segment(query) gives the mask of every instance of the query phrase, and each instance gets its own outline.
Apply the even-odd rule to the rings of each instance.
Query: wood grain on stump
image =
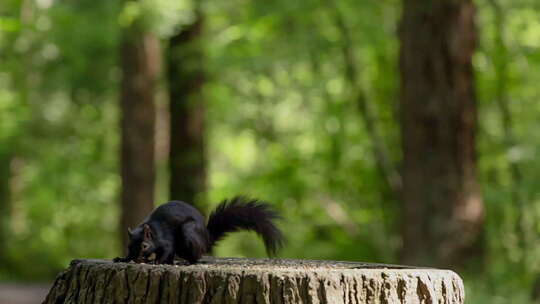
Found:
[[[103,260],[74,260],[68,269],[58,276],[44,303],[48,304],[73,303],[83,304],[90,303],[175,303],[184,304],[207,303],[213,304],[224,303],[278,303],[282,304],[295,303],[356,303],[464,303],[464,290],[461,278],[453,271],[390,265],[347,262],[271,259],[241,259],[223,258],[217,259],[207,257],[198,264],[189,266],[153,265],[126,263],[114,263]]]

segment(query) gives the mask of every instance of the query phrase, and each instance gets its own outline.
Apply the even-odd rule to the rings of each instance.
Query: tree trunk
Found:
[[[400,266],[346,262],[293,260],[245,259],[221,259],[205,258],[199,264],[188,266],[176,266],[112,263],[108,261],[92,260],[77,260],[72,262],[70,267],[58,276],[44,303],[48,304],[75,303],[81,304],[92,303],[173,303],[187,304],[208,303],[216,304],[223,303],[278,303],[282,304],[313,303],[330,303],[334,304],[347,303],[464,303],[464,290],[462,281],[456,273],[448,270],[426,269],[417,269]]]
[[[205,192],[206,174],[206,162],[204,142],[205,120],[205,106],[202,92],[205,76],[202,61],[203,56],[200,38],[202,26],[202,18],[199,12],[195,22],[170,39],[169,44],[169,51],[167,59],[169,85],[170,111],[170,152],[169,156],[170,176],[170,198],[176,200],[182,200],[192,204],[203,199],[199,196]]]
[[[121,48],[121,66],[123,74],[121,86],[121,110],[122,114],[121,123],[122,134],[121,153],[121,171],[122,181],[121,204],[121,231],[125,245],[127,239],[126,228],[138,225],[153,208],[155,175],[154,151],[155,147],[155,107],[154,98],[159,68],[159,40],[151,34],[139,30],[133,27],[125,30]]]
[[[477,39],[474,21],[475,9],[471,0],[447,0],[441,1],[405,0],[400,32],[401,46],[400,61],[402,90],[400,99],[403,157],[403,196],[404,210],[402,259],[405,263],[434,265],[446,267],[459,267],[470,258],[480,256],[482,251],[482,231],[484,216],[484,208],[477,178],[475,140],[477,121],[473,68],[471,62]]]

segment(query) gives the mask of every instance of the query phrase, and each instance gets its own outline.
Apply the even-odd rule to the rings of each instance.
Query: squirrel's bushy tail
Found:
[[[282,233],[274,222],[282,217],[268,204],[255,199],[249,199],[240,195],[229,200],[225,200],[213,211],[209,217],[207,226],[210,236],[210,249],[212,247],[229,233],[241,230],[250,230],[255,232],[262,237],[268,254],[273,255],[281,248],[284,242],[284,238]]]

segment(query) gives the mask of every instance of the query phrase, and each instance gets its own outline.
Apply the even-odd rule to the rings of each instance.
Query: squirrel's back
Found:
[[[191,205],[187,203],[180,201],[171,201],[161,205],[154,210],[149,217],[147,221],[152,222],[166,223],[172,226],[179,226],[188,221],[193,220],[200,223],[204,225],[205,221],[204,216],[195,208]]]

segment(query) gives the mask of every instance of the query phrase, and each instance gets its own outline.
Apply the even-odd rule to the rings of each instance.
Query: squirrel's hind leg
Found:
[[[207,250],[208,246],[208,241],[204,236],[205,231],[205,227],[201,227],[195,222],[190,222],[183,225],[180,237],[177,242],[177,255],[185,260],[190,264],[193,264],[197,262]]]

